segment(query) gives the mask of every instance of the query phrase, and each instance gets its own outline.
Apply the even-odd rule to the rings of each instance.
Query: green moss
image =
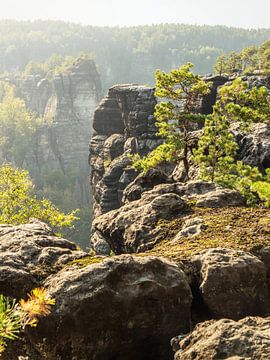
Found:
[[[194,208],[194,213],[190,216],[195,217],[199,216],[204,218],[207,229],[200,234],[194,237],[184,238],[180,239],[177,243],[170,242],[181,229],[184,221],[183,217],[168,221],[163,220],[156,225],[165,230],[162,232],[163,240],[151,250],[146,253],[148,255],[162,256],[175,261],[188,258],[191,255],[208,248],[219,247],[223,247],[243,250],[255,253],[260,248],[264,246],[270,246],[270,209],[238,207],[236,208],[208,209]]]
[[[75,265],[79,267],[79,268],[83,268],[89,265],[95,264],[97,263],[101,263],[104,259],[104,257],[92,256],[87,256],[87,257],[80,259],[74,260],[68,263],[66,266],[71,266]]]

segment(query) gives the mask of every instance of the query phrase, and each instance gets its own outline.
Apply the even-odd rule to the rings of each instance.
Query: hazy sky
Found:
[[[21,20],[36,19],[58,19],[86,24],[97,25],[131,25],[161,23],[168,22],[202,24],[221,24],[247,28],[270,27],[270,0],[0,0],[0,19],[17,19]]]

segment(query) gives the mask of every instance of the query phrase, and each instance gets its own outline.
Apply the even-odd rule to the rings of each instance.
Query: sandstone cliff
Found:
[[[36,180],[38,186],[38,180],[43,176],[48,176],[54,172],[59,172],[68,177],[75,179],[72,191],[74,200],[76,206],[90,205],[90,195],[88,183],[89,170],[87,161],[88,157],[88,147],[89,139],[92,135],[92,120],[95,109],[100,99],[101,93],[101,82],[94,61],[90,60],[82,60],[78,59],[65,73],[55,76],[51,82],[46,79],[42,79],[38,76],[30,75],[16,81],[18,96],[22,97],[26,102],[29,108],[35,111],[47,120],[47,124],[40,129],[37,135],[37,148],[33,154],[29,155],[25,165]]]

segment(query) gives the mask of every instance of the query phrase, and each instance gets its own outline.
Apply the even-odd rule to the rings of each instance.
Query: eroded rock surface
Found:
[[[93,212],[94,218],[111,210],[119,208],[123,202],[123,191],[135,178],[137,174],[130,166],[131,162],[129,156],[130,154],[137,153],[144,155],[157,146],[162,141],[156,137],[157,128],[155,128],[153,115],[156,102],[154,95],[154,89],[149,87],[129,84],[131,85],[117,85],[110,88],[108,94],[101,102],[97,108],[94,115],[93,126],[96,134],[92,139],[90,145],[90,155],[89,160],[91,168],[91,185],[94,190],[93,195]]]
[[[267,269],[264,263],[254,256],[245,252],[219,248],[203,251],[194,257],[193,262],[197,268],[200,276],[199,287],[203,301],[214,318],[221,318],[226,317],[234,319],[239,319],[246,316],[259,315],[266,315],[270,313],[270,296],[267,284]]]
[[[237,322],[229,319],[224,319],[217,321],[209,321],[199,324],[192,333],[180,340],[179,345],[179,349],[175,355],[175,360],[218,360],[222,359],[241,360],[268,360],[270,357],[270,318],[265,319],[258,317],[247,317]]]
[[[248,131],[248,133],[244,134],[240,131],[235,131],[236,138],[239,145],[239,151],[238,156],[244,163],[252,166],[256,166],[262,171],[270,167],[270,128],[265,124],[259,123],[253,125],[251,131]]]
[[[39,187],[41,180],[52,177],[73,179],[71,199],[80,206],[90,206],[91,200],[89,189],[89,173],[88,158],[89,154],[88,145],[93,133],[93,117],[95,109],[101,98],[101,80],[94,61],[79,58],[64,73],[55,75],[51,81],[42,78],[38,75],[30,75],[16,79],[16,83],[18,95],[26,101],[27,106],[45,119],[45,123],[39,127],[36,136],[36,146],[29,149],[25,157],[21,162],[20,166],[27,169]],[[14,162],[12,158],[6,158],[5,154],[0,154],[0,162]]]
[[[60,269],[65,264],[76,259],[79,259],[87,256],[87,254],[76,249],[76,245],[69,241],[55,236],[51,229],[44,223],[37,221],[33,221],[32,223],[18,226],[0,225],[0,293],[9,296],[17,298],[23,297],[31,290],[35,287],[39,286],[46,277]]]
[[[106,360],[111,359],[124,360],[128,359],[167,360],[172,358],[169,342],[171,337],[177,334],[178,329],[184,332],[189,331],[190,311],[192,296],[185,274],[175,265],[164,260],[152,257],[141,258],[125,255],[117,257],[112,257],[99,264],[89,265],[82,269],[74,267],[61,271],[47,280],[45,285],[50,293],[56,300],[56,304],[52,314],[42,322],[32,335],[36,344],[46,336],[46,341],[38,346],[40,354],[49,360],[59,359],[64,360],[76,359],[81,360]]]

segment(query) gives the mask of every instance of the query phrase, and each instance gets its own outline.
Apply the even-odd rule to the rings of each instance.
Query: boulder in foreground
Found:
[[[192,295],[184,273],[175,265],[165,260],[152,257],[139,258],[127,255],[112,257],[100,263],[89,265],[81,269],[73,267],[61,271],[47,280],[45,284],[56,303],[52,314],[40,322],[39,327],[32,331],[33,340],[38,346],[40,354],[48,360],[60,359],[65,360],[75,359],[86,360],[107,360],[111,359],[124,360],[136,360],[140,359],[155,360],[166,360],[174,358],[170,345],[170,338],[176,335],[179,330],[185,333],[189,331]],[[45,337],[46,341],[41,343]]]

